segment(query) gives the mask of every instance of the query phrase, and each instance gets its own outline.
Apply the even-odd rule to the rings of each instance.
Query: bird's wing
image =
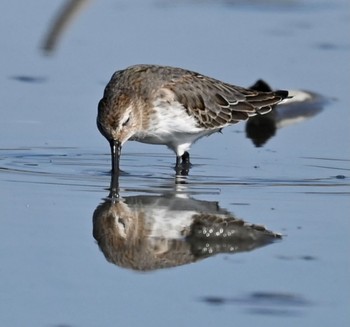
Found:
[[[229,124],[233,124],[246,119],[257,114],[265,114],[271,111],[272,107],[288,96],[288,91],[262,92],[243,88],[232,85],[195,73],[187,72],[187,73],[172,79],[166,83],[163,87],[172,91],[174,95],[174,99],[182,104],[186,109],[189,114],[194,116],[200,126],[207,128],[218,128],[223,127]]]

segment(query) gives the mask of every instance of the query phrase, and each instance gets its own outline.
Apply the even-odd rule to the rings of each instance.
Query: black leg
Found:
[[[191,165],[190,162],[190,156],[188,152],[186,150],[183,155],[181,157],[182,161],[182,165]]]
[[[176,165],[175,167],[176,175],[187,176],[189,172],[190,167],[191,169],[190,156],[189,154],[186,150],[182,156],[177,156],[176,159]]]
[[[175,167],[177,167],[181,166],[181,156],[177,156],[176,158],[176,162]]]

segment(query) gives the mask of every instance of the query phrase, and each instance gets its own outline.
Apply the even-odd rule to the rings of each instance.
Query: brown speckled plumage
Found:
[[[257,114],[264,114],[270,111],[272,107],[288,96],[288,91],[262,92],[243,88],[225,83],[215,79],[190,71],[179,68],[153,65],[136,65],[115,73],[106,87],[98,108],[97,124],[100,131],[110,142],[114,142],[121,146],[128,140],[135,140],[146,143],[163,144],[167,146],[175,152],[178,158],[184,154],[196,140],[202,137],[218,131],[227,126],[249,118]]]

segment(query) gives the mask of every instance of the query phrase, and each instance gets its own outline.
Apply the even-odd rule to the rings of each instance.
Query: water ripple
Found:
[[[110,173],[109,174],[110,161],[109,154],[68,147],[34,147],[26,148],[0,149],[0,178],[8,181],[47,184],[82,186],[86,188],[96,188],[104,189],[108,186]],[[293,187],[296,192],[300,191],[297,187],[302,187],[302,192],[309,193],[332,194],[350,194],[349,187],[349,178],[345,175],[334,175],[334,173],[322,178],[275,178],[235,177],[223,175],[224,167],[217,169],[223,164],[218,161],[211,161],[206,158],[196,157],[196,163],[189,176],[184,178],[183,183],[187,185],[186,189],[192,193],[202,193],[219,194],[221,188],[226,186],[269,187]],[[124,167],[127,167],[127,172],[123,172],[120,177],[122,185],[126,186],[125,190],[132,192],[160,193],[173,188],[175,183],[175,174],[171,166],[172,158],[169,154],[162,155],[158,154],[139,153],[127,154],[123,156]],[[300,160],[307,161],[306,165],[326,169],[331,172],[335,170],[346,172],[350,169],[345,167],[349,161],[344,159],[304,157]],[[203,165],[208,174],[202,173]],[[318,189],[309,189],[312,187],[318,187]],[[329,162],[325,166],[323,162]],[[198,174],[198,167],[201,168]]]

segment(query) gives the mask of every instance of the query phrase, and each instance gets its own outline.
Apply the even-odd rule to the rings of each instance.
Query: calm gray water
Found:
[[[1,217],[0,326],[218,326],[345,326],[349,325],[350,283],[349,233],[350,229],[350,149],[349,145],[350,101],[350,9],[348,0],[230,1],[170,1],[166,0],[130,1],[76,1],[64,23],[58,18],[70,1],[24,1],[1,2],[0,38],[1,42],[0,199]],[[120,179],[122,201],[114,203],[104,200],[108,196],[110,160],[108,144],[95,127],[97,105],[105,85],[114,71],[136,63],[166,64],[186,68],[236,84],[248,87],[261,77],[273,87],[314,92],[313,102],[281,108],[274,120],[275,134],[261,147],[255,147],[246,134],[246,124],[233,126],[194,145],[191,152],[194,166],[183,184],[176,184],[173,170],[174,156],[166,148],[130,142],[125,145],[121,163],[124,173]],[[136,221],[144,226],[130,232],[135,243],[123,244],[114,229],[114,216],[124,217],[120,230]],[[226,233],[234,232],[240,237],[209,240],[200,237],[204,230],[220,231],[222,218],[228,220]],[[191,228],[195,215],[196,229]]]

